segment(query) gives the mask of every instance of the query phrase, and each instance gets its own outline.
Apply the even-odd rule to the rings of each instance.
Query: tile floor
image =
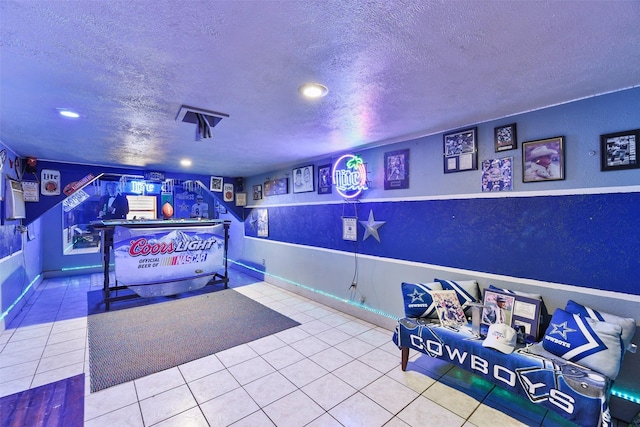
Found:
[[[318,427],[341,426],[472,426],[567,425],[563,420],[520,399],[515,398],[472,375],[449,364],[412,353],[408,372],[400,369],[400,352],[391,340],[392,331],[386,330],[272,285],[245,277],[238,281],[231,276],[230,287],[298,321],[300,326],[164,371],[90,394],[87,334],[87,291],[101,289],[101,274],[91,275],[47,279],[39,286],[26,305],[0,337],[0,397],[85,372],[85,426],[92,426],[304,426]]]

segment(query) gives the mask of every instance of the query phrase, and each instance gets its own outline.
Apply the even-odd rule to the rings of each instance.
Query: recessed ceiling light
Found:
[[[60,115],[64,116],[62,117],[73,118],[78,118],[81,116],[78,113],[70,110],[64,109],[58,109]]]
[[[192,161],[189,159],[182,159],[180,162],[181,166],[188,167],[190,167],[192,165]]]
[[[311,98],[320,98],[325,96],[328,92],[328,88],[322,84],[316,83],[310,83],[304,85],[299,88],[299,92],[306,97]]]

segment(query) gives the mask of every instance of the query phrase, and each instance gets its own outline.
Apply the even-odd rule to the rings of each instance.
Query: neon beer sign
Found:
[[[366,170],[363,160],[358,155],[347,154],[342,156],[334,163],[332,172],[333,182],[338,193],[345,198],[349,199],[359,196],[363,191],[368,189],[367,183]]]

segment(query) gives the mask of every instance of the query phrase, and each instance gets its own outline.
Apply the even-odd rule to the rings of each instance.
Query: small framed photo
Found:
[[[523,182],[532,182],[561,180],[565,179],[564,170],[565,159],[564,146],[564,136],[560,136],[552,138],[525,142],[522,145],[523,173]]]
[[[538,338],[542,304],[541,300],[517,294],[505,292],[498,290],[491,290],[485,289],[484,300],[485,308],[483,310],[483,323],[490,324],[490,320],[494,318],[488,314],[499,305],[498,300],[506,301],[502,306],[509,309],[510,317],[509,315],[510,326],[517,330],[521,327],[526,335],[531,335],[536,341]],[[491,318],[485,319],[485,313]]]
[[[384,176],[384,190],[395,189],[404,189],[409,188],[409,149],[402,150],[385,153],[384,158],[385,175]]]
[[[443,139],[444,173],[449,173],[470,170],[478,170],[477,127],[471,128],[442,135]]]
[[[609,134],[601,135],[601,171],[607,171],[640,168],[640,163],[638,157],[638,145],[640,141],[640,129]]]
[[[236,206],[241,207],[245,207],[247,203],[247,194],[243,192],[239,192],[235,194],[235,200]]]
[[[517,148],[517,135],[516,124],[515,123],[511,124],[497,127],[494,128],[494,134],[495,152],[498,152]]]
[[[496,291],[485,289],[483,299],[484,308],[483,309],[481,323],[489,325],[499,323],[504,323],[511,326],[515,301],[515,296]]]
[[[512,171],[513,161],[513,157],[508,157],[504,158],[483,160],[481,165],[482,175],[482,191],[485,192],[508,191],[512,190],[513,186]]]
[[[318,183],[317,190],[318,194],[332,194],[332,182],[331,171],[332,167],[331,163],[326,165],[318,166]]]
[[[439,320],[442,326],[451,327],[456,329],[466,324],[466,318],[459,301],[456,292],[452,290],[434,290],[429,292],[435,305]]]
[[[288,194],[289,189],[288,188],[288,178],[277,178],[279,179],[266,180],[264,184],[264,196],[272,196],[277,195]]]
[[[254,185],[253,188],[253,200],[261,200],[262,198],[262,185]]]
[[[210,191],[215,192],[222,192],[223,190],[223,178],[221,177],[212,177],[214,176],[210,177]]]
[[[298,193],[309,192],[314,191],[314,169],[313,165],[310,165],[299,168],[293,169],[292,173],[293,177],[293,193]]]
[[[269,233],[268,209],[257,209],[257,237],[268,237]]]

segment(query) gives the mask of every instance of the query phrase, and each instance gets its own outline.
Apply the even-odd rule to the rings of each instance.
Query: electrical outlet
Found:
[[[262,259],[262,266],[265,266],[266,264],[266,263],[265,259]]]
[[[364,304],[366,299],[364,295],[362,295],[360,299],[360,303],[363,304]]]

